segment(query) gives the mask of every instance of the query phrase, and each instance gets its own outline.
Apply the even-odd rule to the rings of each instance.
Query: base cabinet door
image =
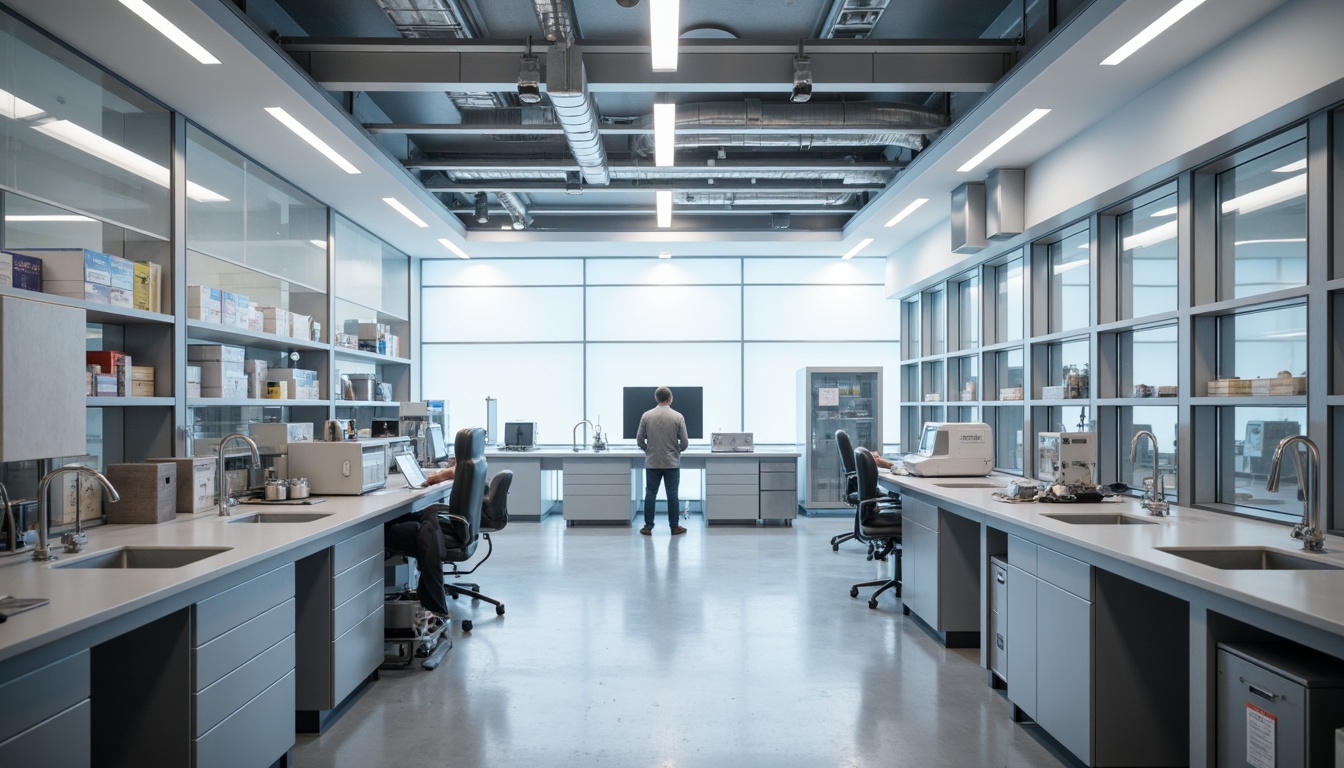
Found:
[[[1036,722],[1083,762],[1091,764],[1092,674],[1091,658],[1092,640],[1092,607],[1091,603],[1047,582],[1037,581],[1037,713]]]
[[[939,629],[938,602],[938,557],[939,533],[918,523],[904,515],[902,525],[902,599],[905,607],[935,629]]]
[[[1006,646],[1006,676],[1009,700],[1030,718],[1037,719],[1037,577],[1010,564],[1007,570],[1007,601],[1004,615],[1000,617],[1004,621]]]

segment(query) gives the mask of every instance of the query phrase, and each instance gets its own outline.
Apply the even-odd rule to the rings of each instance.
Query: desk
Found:
[[[1091,766],[1215,765],[1217,643],[1288,639],[1344,660],[1344,570],[1219,570],[1157,548],[1265,547],[1344,568],[1344,538],[1328,535],[1325,554],[1302,554],[1287,526],[1173,505],[1170,518],[1150,518],[1133,498],[1118,504],[1059,505],[999,503],[990,494],[1013,478],[918,478],[880,473],[879,484],[905,497],[904,572],[916,584],[904,607],[945,641],[966,641],[981,646],[981,664],[988,669],[990,604],[991,556],[1006,560],[1006,673],[1003,680],[989,674],[991,685],[1004,685],[1016,715],[1028,716],[1081,761]],[[1045,516],[1075,512],[1125,514],[1150,524],[1120,525],[1074,525]]]
[[[627,524],[642,510],[644,453],[632,448],[599,452],[546,449],[534,451],[486,451],[491,475],[506,468],[514,473],[509,505],[511,519],[540,520],[555,500],[541,477],[543,471],[560,471],[563,485],[563,515],[567,523]],[[746,524],[776,520],[790,525],[797,512],[796,465],[800,454],[794,451],[759,451],[752,453],[715,453],[705,449],[691,449],[681,455],[681,468],[705,470],[703,494],[707,524],[733,523]]]

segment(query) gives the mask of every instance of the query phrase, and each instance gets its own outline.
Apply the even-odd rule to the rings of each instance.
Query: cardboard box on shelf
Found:
[[[46,280],[74,282],[82,281],[105,286],[111,286],[109,255],[88,249],[78,248],[37,248],[33,249],[10,249],[10,253],[34,257],[42,261],[42,274]]]
[[[13,287],[13,254],[6,251],[0,251],[0,287],[5,288]]]
[[[198,398],[202,397],[202,388],[199,381],[190,382],[186,382],[186,396],[190,398]]]
[[[267,381],[264,396],[265,399],[288,399],[288,383],[281,381]]]
[[[40,258],[10,252],[10,256],[12,260],[12,284],[14,288],[41,292],[43,288],[43,279],[42,262]]]
[[[189,318],[216,324],[220,323],[222,318],[222,293],[219,289],[196,285],[189,285],[187,293],[187,309]]]
[[[117,378],[115,374],[94,374],[94,380],[95,386],[94,395],[98,397],[113,397],[117,396]]]
[[[221,318],[220,323],[226,326],[235,326],[237,306],[235,293],[227,291],[221,291]]]
[[[149,463],[159,463],[174,466],[176,493],[176,512],[190,514],[214,508],[216,461],[215,457],[193,457],[191,458],[152,458],[145,460]]]
[[[189,365],[185,367],[184,380],[188,383],[195,383],[199,384],[201,381],[201,367],[198,365]]]
[[[52,484],[54,491],[50,497],[53,503],[50,509],[50,521],[54,526],[74,523],[77,509],[81,520],[86,522],[98,519],[103,513],[103,492],[101,484],[93,478],[82,473],[66,473],[57,477]],[[83,466],[91,468],[98,468],[98,457],[89,455],[56,460],[62,466]]]
[[[109,290],[109,305],[129,309],[134,308],[134,299],[132,290],[111,287]]]
[[[102,304],[111,304],[110,286],[85,281],[47,280],[43,284],[43,293],[77,299]]]
[[[216,398],[243,399],[247,397],[246,381],[245,376],[236,378],[225,378],[221,380],[221,385],[216,387],[206,386],[201,386],[201,398]]]
[[[258,370],[262,375],[262,380],[265,381],[265,375],[269,368],[269,364],[266,360],[252,359],[247,359],[244,363],[244,369],[246,373],[251,373]]]
[[[312,334],[312,319],[310,315],[299,314],[291,312],[289,316],[290,318],[290,335],[294,338],[307,340],[311,338]]]
[[[155,382],[152,380],[148,381],[131,381],[131,396],[136,397],[155,397]]]
[[[106,467],[106,477],[118,490],[120,501],[105,503],[107,522],[111,524],[155,524],[174,519],[177,505],[176,468],[172,465],[161,463],[111,464]]]
[[[246,379],[244,364],[240,362],[199,361],[201,370],[201,383],[204,388],[217,388],[226,386],[225,380],[232,379]]]
[[[262,332],[264,327],[263,320],[263,315],[260,307],[256,306],[252,306],[249,311],[248,324],[247,329],[256,332]]]
[[[115,350],[104,350],[102,351],[86,351],[86,365],[96,365],[100,366],[100,373],[115,373],[117,367],[127,355],[124,352]]]
[[[146,381],[153,382],[155,379],[155,369],[151,366],[131,366],[131,381]]]
[[[213,344],[194,344],[188,346],[188,361],[204,361],[233,362],[243,364],[245,360],[245,350],[242,346]],[[242,369],[237,375],[242,376]]]
[[[131,291],[134,287],[134,262],[118,256],[108,255],[109,287]]]
[[[274,307],[262,307],[262,331],[282,336],[290,336],[290,324],[289,313],[286,309]]]
[[[1233,378],[1209,381],[1207,387],[1209,396],[1243,396],[1252,394],[1252,380],[1248,379]]]
[[[267,382],[281,382],[288,385],[288,399],[302,400],[319,399],[320,395],[318,391],[318,375],[316,371],[293,368],[286,368],[278,369],[272,368],[267,371]]]

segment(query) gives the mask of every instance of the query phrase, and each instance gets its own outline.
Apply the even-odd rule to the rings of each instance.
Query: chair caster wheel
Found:
[[[470,620],[463,620],[461,626],[463,632],[470,632],[473,627],[473,622]]]
[[[450,593],[449,595],[450,599],[455,600],[457,600],[459,596],[457,593]]]
[[[502,605],[496,607],[496,612],[497,616],[501,616],[505,614],[505,607]]]
[[[850,596],[853,598],[857,598],[859,593],[858,587],[852,587],[850,591]]]
[[[833,551],[839,552],[838,551],[838,544],[833,543],[832,546]]]
[[[868,607],[871,609],[877,609],[878,604],[876,599],[870,599],[868,602]]]

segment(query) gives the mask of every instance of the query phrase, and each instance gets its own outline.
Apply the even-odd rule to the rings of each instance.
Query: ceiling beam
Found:
[[[614,180],[608,185],[584,185],[580,194],[624,194],[662,190],[726,193],[763,193],[786,192],[813,193],[846,193],[879,192],[885,188],[885,184],[871,183],[846,184],[838,181],[796,179],[764,180],[752,183],[750,179],[707,180],[702,179]],[[444,181],[427,182],[423,187],[429,192],[473,194],[480,191],[499,192],[563,192],[564,184],[560,181],[491,179],[457,183]]]
[[[563,129],[556,124],[506,124],[365,124],[366,129],[375,134],[474,136],[479,135],[563,135]],[[819,125],[797,126],[762,126],[717,124],[696,126],[679,125],[675,128],[678,135],[727,134],[762,135],[848,135],[866,133],[885,133],[902,132],[887,125],[850,124],[845,126]],[[605,136],[653,134],[653,128],[621,124],[617,125],[599,125],[599,132]]]
[[[905,164],[878,162],[857,162],[844,159],[827,160],[791,159],[751,160],[715,159],[712,164],[691,161],[677,166],[659,168],[647,163],[613,162],[610,167],[613,173],[642,171],[663,173],[710,174],[717,172],[752,172],[761,173],[785,171],[810,172],[831,171],[893,173],[903,168]],[[427,159],[407,161],[404,166],[409,170],[474,171],[570,171],[580,169],[573,159],[479,158],[462,157],[450,159]]]
[[[494,41],[399,39],[385,40],[358,39],[282,41],[283,49],[324,88],[335,91],[507,92],[516,89],[523,42],[504,44]],[[1015,64],[1018,52],[1014,43],[995,40],[927,41],[808,40],[804,48],[811,60],[815,93],[986,92]],[[788,93],[793,85],[793,60],[799,44],[752,43],[730,40],[705,40],[680,46],[677,72],[651,72],[648,46],[602,44],[580,45],[591,92],[722,92],[729,93],[772,92]],[[533,48],[544,59],[541,45]]]

